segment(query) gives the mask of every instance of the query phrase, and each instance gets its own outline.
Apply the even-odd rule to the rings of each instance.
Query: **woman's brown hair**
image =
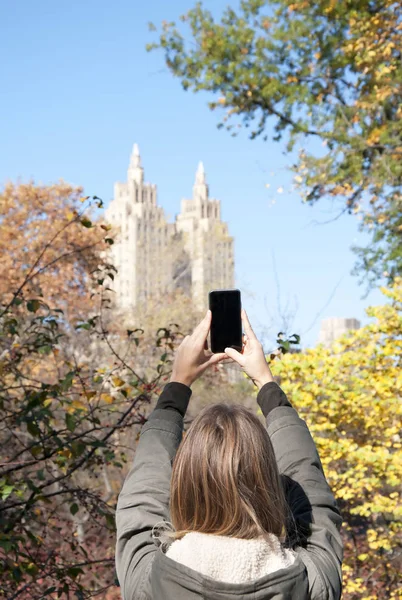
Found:
[[[216,404],[201,411],[192,423],[177,452],[173,465],[170,504],[171,521],[175,531],[174,538],[178,539],[191,531],[248,539],[264,536],[271,533],[282,536],[285,531],[286,504],[273,448],[267,432],[258,417],[245,408],[237,405]]]

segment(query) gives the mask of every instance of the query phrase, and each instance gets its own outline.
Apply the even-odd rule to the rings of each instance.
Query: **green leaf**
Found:
[[[78,507],[77,503],[73,503],[70,507],[70,511],[73,516],[79,511],[79,505]]]
[[[56,586],[52,586],[48,588],[44,591],[43,596],[50,595],[52,593],[56,590]]]
[[[14,488],[14,486],[10,485],[5,485],[5,486],[1,488],[1,496],[3,501],[7,499],[12,492]]]
[[[42,469],[38,471],[37,470],[37,474],[36,472],[37,477],[40,481],[44,481],[45,479],[44,471]]]
[[[66,581],[63,586],[59,588],[58,594],[58,598],[59,596],[60,598],[63,593],[68,597],[69,592],[70,588],[68,583]],[[60,593],[60,597],[59,595]]]
[[[6,551],[4,552],[8,552],[13,549],[13,545],[11,541],[9,540],[1,540],[0,538],[0,547],[1,547]]]
[[[114,240],[111,238],[105,238],[105,242],[110,245],[113,245],[114,244]]]
[[[34,437],[36,437],[40,435],[41,433],[40,429],[36,423],[34,421],[30,420],[27,423],[27,429],[30,434]]]
[[[65,416],[66,425],[69,431],[73,432],[75,430],[76,426],[76,422],[74,418],[71,414],[67,413]]]
[[[74,376],[75,376],[75,372],[74,371],[70,371],[65,377],[64,379],[60,381],[60,387],[62,391],[66,391],[71,388]]]
[[[51,353],[52,351],[52,346],[48,345],[44,345],[44,346],[39,347],[38,352],[40,354],[47,355]]]
[[[80,456],[84,453],[86,449],[86,445],[81,441],[74,441],[71,445],[72,455],[76,458]]]
[[[35,313],[40,307],[40,301],[36,299],[32,299],[27,302],[27,307],[28,311],[33,312]]]
[[[83,323],[81,323],[76,326],[76,330],[82,329],[85,330],[91,330],[92,328],[91,324],[87,322]]]
[[[116,527],[114,515],[107,513],[106,515],[105,513],[105,518],[108,528],[112,529],[114,531]]]
[[[69,576],[75,579],[78,575],[83,574],[83,570],[80,567],[72,566],[73,567],[69,567],[66,571]]]
[[[88,218],[84,217],[85,218],[81,219],[81,223],[84,227],[89,228],[91,228],[93,225],[91,221]]]

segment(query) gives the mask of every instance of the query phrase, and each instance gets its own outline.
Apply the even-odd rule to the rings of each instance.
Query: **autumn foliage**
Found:
[[[402,280],[398,279],[392,289],[382,289],[389,303],[367,310],[374,322],[335,342],[331,348],[316,347],[299,354],[288,354],[272,366],[292,402],[309,426],[317,446],[326,475],[338,501],[344,518],[345,562],[343,567],[344,579],[344,598],[350,600],[374,600],[378,598],[400,598],[400,576],[402,565],[402,504],[401,491],[402,467]]]
[[[70,316],[78,317],[87,314],[91,302],[90,275],[102,261],[102,253],[108,245],[107,225],[100,223],[95,227],[96,219],[94,209],[102,207],[102,201],[96,197],[92,199],[83,195],[82,189],[62,182],[51,186],[39,186],[32,183],[15,185],[10,182],[0,194],[0,219],[1,225],[0,248],[1,259],[0,266],[0,296],[3,302],[9,300],[23,284],[23,293],[32,295],[46,303],[69,312]]]
[[[8,186],[0,198],[2,207],[0,333],[0,573],[2,591],[8,599],[38,599],[48,596],[86,598],[95,594],[110,598],[117,597],[114,569],[114,506],[122,481],[122,468],[130,459],[137,428],[145,421],[144,411],[169,366],[175,335],[167,329],[158,333],[154,342],[154,366],[149,379],[135,369],[139,343],[138,331],[124,332],[124,355],[116,351],[116,333],[111,337],[106,327],[111,301],[108,286],[116,270],[107,261],[105,250],[111,243],[108,226],[90,219],[91,209],[103,206],[98,198],[81,198],[81,192],[64,184],[48,187],[29,185]],[[131,441],[126,440],[126,430]]]
[[[161,49],[170,72],[180,80],[184,89],[213,93],[208,107],[223,113],[219,126],[227,128],[234,137],[245,126],[252,140],[258,136],[266,140],[283,141],[286,150],[297,152],[296,161],[292,154],[294,181],[306,203],[329,200],[343,212],[356,214],[363,230],[371,234],[371,242],[365,248],[356,248],[358,259],[356,271],[362,279],[374,284],[384,279],[390,283],[396,275],[402,275],[402,76],[402,3],[391,0],[318,1],[290,0],[245,0],[237,7],[227,6],[219,18],[198,2],[180,18],[182,23],[162,22],[157,42],[149,45],[150,49]]]

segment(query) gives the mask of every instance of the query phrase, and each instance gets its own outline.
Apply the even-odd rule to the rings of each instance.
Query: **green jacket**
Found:
[[[326,481],[317,451],[306,424],[299,418],[295,409],[289,406],[279,406],[270,411],[267,418],[267,429],[273,445],[279,468],[286,481],[285,488],[296,523],[309,524],[308,533],[304,538],[296,532],[293,547],[297,554],[296,561],[292,565],[251,582],[239,584],[216,581],[169,558],[155,542],[152,535],[153,526],[162,520],[169,521],[169,498],[172,461],[182,438],[183,419],[179,412],[167,409],[155,409],[142,430],[133,465],[126,479],[118,500],[116,520],[117,528],[116,567],[123,600],[336,600],[341,597],[341,568],[343,549],[340,533],[341,519],[334,497]]]

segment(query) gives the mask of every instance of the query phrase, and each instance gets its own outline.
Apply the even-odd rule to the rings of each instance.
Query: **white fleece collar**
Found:
[[[231,583],[243,583],[258,579],[265,575],[290,566],[295,560],[295,555],[293,551],[283,548],[278,537],[270,533],[270,543],[261,538],[249,540],[194,532],[185,535],[182,539],[174,541],[165,552],[168,557],[190,568],[219,581]]]

